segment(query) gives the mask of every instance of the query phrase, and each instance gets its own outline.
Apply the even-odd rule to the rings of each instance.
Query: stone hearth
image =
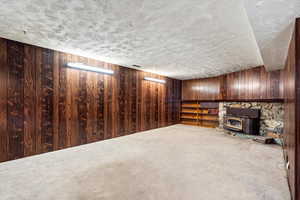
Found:
[[[250,108],[257,109],[261,109],[260,128],[259,134],[263,136],[267,133],[267,129],[273,129],[282,128],[283,126],[283,118],[284,112],[283,107],[283,103],[275,103],[255,102],[220,102],[219,107],[219,120],[220,128],[223,128],[223,118],[226,113],[226,107]]]

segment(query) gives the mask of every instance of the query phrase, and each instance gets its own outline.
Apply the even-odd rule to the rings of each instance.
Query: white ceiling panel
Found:
[[[239,70],[263,64],[259,49],[257,44],[242,1],[238,0],[178,0],[174,1],[166,0],[79,0],[0,0],[0,36],[10,39],[98,59],[125,66],[141,65],[143,70],[153,72],[175,78],[182,79],[187,79],[199,77],[208,77]]]
[[[251,24],[253,28],[254,33],[257,40],[266,69],[271,70],[282,69],[285,63],[287,55],[289,43],[292,35],[293,27],[296,17],[300,17],[300,0],[245,0],[245,5],[249,18]]]

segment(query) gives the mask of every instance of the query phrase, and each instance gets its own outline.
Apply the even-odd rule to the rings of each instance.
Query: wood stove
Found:
[[[258,135],[259,133],[260,112],[260,110],[258,109],[238,108],[234,108],[228,107],[226,109],[226,114],[224,117],[224,128],[228,130],[234,130],[232,131],[242,132],[246,134],[254,135]]]

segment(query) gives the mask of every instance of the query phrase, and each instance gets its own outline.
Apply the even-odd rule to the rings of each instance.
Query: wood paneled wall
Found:
[[[223,76],[218,77],[200,79],[186,80],[182,81],[182,100],[220,100],[222,99],[222,95],[221,86],[223,82]]]
[[[265,68],[262,66],[246,70],[227,74],[216,77],[182,81],[182,96],[183,100],[218,101],[253,101],[278,100],[283,99],[283,87],[282,83],[283,79],[283,75],[282,71],[278,71],[266,72]]]
[[[131,134],[137,132],[179,123],[180,117],[181,81],[94,60],[82,57],[33,46],[4,39],[0,39],[0,143],[0,161],[5,161],[79,145],[111,138]],[[67,62],[81,62],[89,65],[103,67],[114,70],[115,75],[107,75],[67,68],[65,66]],[[144,76],[148,76],[167,80],[166,85],[143,80]]]
[[[285,156],[290,165],[288,172],[288,178],[292,196],[294,200],[300,200],[300,19],[297,19],[296,21],[294,34],[290,44],[289,52],[284,71],[284,107],[285,111],[284,122],[284,142]]]

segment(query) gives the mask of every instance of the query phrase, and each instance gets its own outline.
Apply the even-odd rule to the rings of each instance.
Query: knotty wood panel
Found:
[[[284,107],[285,111],[284,122],[284,143],[285,155],[286,159],[290,164],[290,168],[288,171],[288,178],[292,196],[294,200],[300,200],[300,190],[299,186],[300,182],[300,19],[296,20],[295,30],[290,45],[288,56],[285,67],[284,72]]]
[[[26,46],[24,50],[25,55],[24,56],[24,154],[25,156],[34,155],[36,150],[35,135],[35,100],[35,87],[36,89],[35,82],[35,71],[36,73],[35,66],[35,48],[34,48],[30,46]]]
[[[227,74],[216,77],[199,79],[189,80],[182,81],[182,96],[183,100],[217,101],[221,100],[226,101],[250,101],[279,100],[283,99],[283,71],[275,71],[267,72],[263,66],[246,70]]]
[[[141,131],[175,124],[180,122],[181,81],[145,72],[127,68],[95,60],[20,43],[0,38],[0,134],[0,162],[5,161],[79,145],[126,135]],[[114,70],[114,75],[108,75],[67,68],[65,67],[67,62],[78,62]],[[145,76],[166,80],[166,84],[157,83],[144,80]]]
[[[7,43],[7,54],[8,76],[8,84],[7,101],[7,132],[9,140],[8,159],[16,159],[24,156],[24,94],[24,59],[24,47],[22,44],[9,41]]]

